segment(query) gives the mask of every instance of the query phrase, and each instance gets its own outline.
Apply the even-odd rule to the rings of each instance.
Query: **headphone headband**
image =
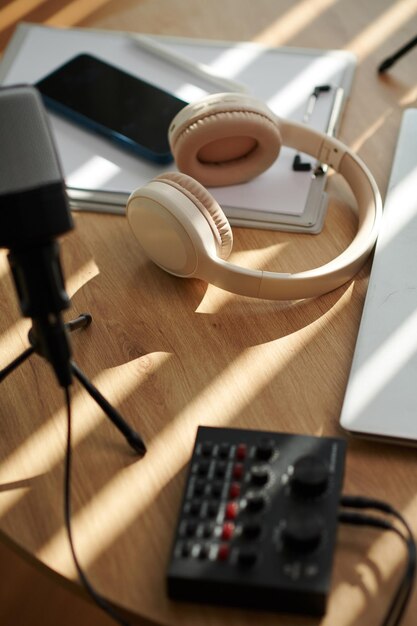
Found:
[[[128,201],[127,214],[131,226],[142,247],[152,260],[170,273],[180,276],[200,278],[232,293],[267,299],[297,299],[321,295],[338,287],[352,278],[364,263],[376,241],[382,215],[382,203],[376,183],[363,161],[340,141],[303,125],[278,118],[262,103],[249,96],[240,94],[216,94],[201,101],[187,106],[177,114],[170,126],[169,139],[178,167],[187,174],[165,174],[132,194]],[[358,230],[352,242],[339,256],[323,266],[295,274],[246,269],[228,262],[222,251],[231,249],[232,235],[227,219],[215,201],[197,181],[214,185],[231,184],[252,178],[271,164],[279,153],[282,144],[312,156],[341,174],[352,190],[358,204]],[[221,245],[219,245],[219,221],[221,225]]]

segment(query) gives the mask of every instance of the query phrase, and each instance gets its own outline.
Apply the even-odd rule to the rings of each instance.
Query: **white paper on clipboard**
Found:
[[[266,102],[278,116],[302,122],[310,94],[319,83],[332,85],[332,90],[319,96],[309,121],[310,126],[326,133],[331,123],[336,127],[351,86],[356,62],[352,53],[340,51],[325,51],[266,47],[253,43],[236,43],[177,38],[155,37],[158,43],[184,56],[207,65],[218,73],[244,84],[250,93]],[[139,49],[126,33],[85,29],[60,29],[23,23],[18,26],[0,64],[0,83],[4,85],[35,82],[76,54],[87,52],[166,89],[189,101],[219,90],[209,80],[201,79],[147,51]],[[131,155],[102,138],[52,114],[51,120],[70,196],[75,206],[82,209],[123,213],[126,200],[131,192],[164,171],[175,169],[174,165],[158,166]],[[314,177],[308,172],[293,172],[292,165],[294,151],[283,147],[279,158],[269,170],[250,183],[224,188],[210,188],[211,192],[223,207],[232,224],[246,226],[315,233],[321,230],[326,210],[325,177]],[[334,113],[336,90],[343,91],[343,97]]]

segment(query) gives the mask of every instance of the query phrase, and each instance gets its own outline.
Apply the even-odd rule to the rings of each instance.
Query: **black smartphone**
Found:
[[[72,120],[93,131],[98,132],[119,145],[145,158],[158,163],[169,163],[172,159],[168,139],[168,129],[173,118],[187,103],[171,94],[147,82],[121,70],[89,54],[79,54],[36,83],[47,108]]]

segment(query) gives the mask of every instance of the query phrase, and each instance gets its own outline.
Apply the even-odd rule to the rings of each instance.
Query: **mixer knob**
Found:
[[[257,486],[264,486],[268,482],[270,475],[269,470],[267,466],[257,465],[252,467],[250,474],[252,483]]]
[[[327,465],[319,456],[313,455],[306,455],[299,458],[294,464],[291,469],[290,476],[290,480],[291,492],[303,498],[311,498],[317,497],[324,493],[328,485],[329,477],[329,470]]]
[[[306,552],[310,552],[317,548],[320,543],[323,533],[324,525],[321,517],[313,514],[307,515],[293,515],[288,518],[282,531],[282,537],[285,548],[293,552],[301,553]]]

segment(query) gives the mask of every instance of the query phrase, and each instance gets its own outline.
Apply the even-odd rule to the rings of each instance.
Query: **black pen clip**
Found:
[[[321,93],[329,92],[332,87],[328,84],[323,84],[321,85],[317,85],[309,96],[305,112],[303,118],[303,123],[307,123],[310,119],[315,106],[316,102],[318,98]],[[299,152],[294,156],[292,167],[293,171],[302,172],[311,171],[312,167],[311,163],[307,161],[303,161]]]

